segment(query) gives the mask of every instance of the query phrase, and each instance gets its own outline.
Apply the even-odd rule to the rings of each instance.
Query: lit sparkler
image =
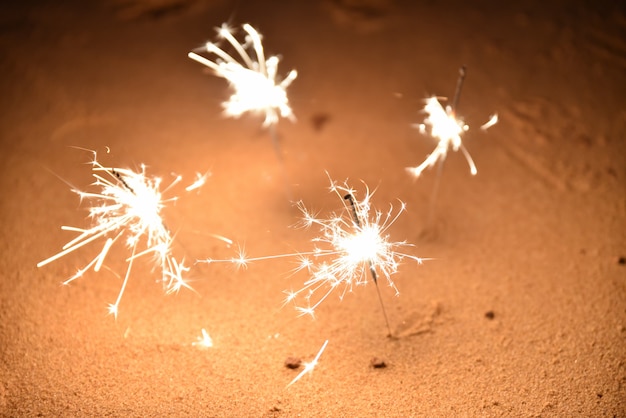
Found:
[[[449,148],[456,152],[460,149],[467,161],[472,175],[477,175],[477,168],[471,156],[462,143],[461,135],[470,129],[461,118],[457,118],[457,108],[467,69],[463,65],[459,71],[455,94],[451,104],[444,108],[437,97],[429,97],[423,110],[428,114],[423,124],[417,125],[421,133],[428,133],[438,141],[434,151],[426,157],[419,166],[405,168],[408,172],[416,178],[420,176],[424,170],[437,164],[438,168],[430,200],[427,224],[431,224],[434,214],[434,207],[438,192],[440,179]],[[497,123],[498,119],[497,114],[493,114],[487,123],[481,126],[482,131]]]
[[[456,111],[460,94],[466,71],[465,67],[461,67],[455,95],[451,105],[444,108],[437,97],[431,97],[427,99],[424,109],[428,116],[418,127],[421,133],[428,133],[439,141],[435,149],[419,166],[406,168],[415,177],[419,177],[425,169],[434,166],[438,161],[441,165],[445,161],[449,148],[455,151],[461,150],[468,163],[472,175],[477,175],[477,169],[474,162],[469,153],[462,143],[461,135],[465,132],[469,130],[469,126],[461,119],[457,118]],[[480,128],[484,130],[493,125],[497,122],[497,115],[493,115],[489,121]]]
[[[400,202],[401,206],[395,215],[392,204],[387,212],[375,211],[370,216],[371,206],[370,201],[373,194],[366,185],[365,197],[360,201],[355,199],[356,192],[345,183],[341,185],[331,180],[330,191],[336,193],[342,200],[345,212],[343,215],[334,214],[328,219],[319,219],[300,204],[299,206],[304,215],[305,226],[317,225],[320,229],[321,235],[313,240],[316,244],[311,258],[306,257],[302,258],[301,267],[309,271],[310,277],[301,289],[287,294],[287,301],[291,300],[304,293],[309,306],[297,308],[304,314],[313,314],[314,310],[338,287],[343,287],[340,299],[353,290],[353,286],[363,285],[367,283],[367,275],[370,274],[375,285],[390,336],[391,331],[378,286],[378,275],[385,277],[388,285],[398,296],[399,292],[391,276],[397,272],[400,261],[404,258],[410,258],[421,264],[422,259],[397,251],[400,247],[412,246],[405,242],[391,242],[386,232],[406,208],[405,202]],[[317,262],[313,260],[324,260]]]
[[[161,211],[167,203],[175,201],[177,197],[163,199],[162,194],[168,191],[183,179],[178,175],[170,184],[161,191],[161,178],[147,177],[144,164],[139,172],[128,169],[105,167],[98,161],[96,152],[93,150],[92,172],[95,182],[91,184],[98,190],[94,192],[71,189],[83,200],[88,200],[91,204],[88,210],[93,226],[88,229],[62,225],[62,230],[79,233],[77,237],[65,244],[60,252],[38,263],[36,267],[41,267],[89,244],[104,238],[104,243],[99,253],[88,263],[62,284],[68,284],[81,277],[92,267],[96,273],[100,270],[111,247],[119,240],[123,240],[130,251],[130,256],[126,259],[127,268],[116,302],[109,305],[109,313],[117,316],[119,304],[129,279],[134,260],[145,255],[152,255],[156,266],[161,269],[161,280],[166,293],[172,293],[187,285],[182,276],[188,270],[183,261],[179,262],[171,253],[172,235],[165,225],[161,216]],[[186,189],[191,191],[201,186],[206,178],[207,174],[198,176],[196,181]]]
[[[321,348],[313,360],[313,361],[304,364],[304,369],[286,386],[289,387],[295,383],[307,373],[311,373],[316,366],[321,355],[324,351],[328,343],[327,339],[323,344]]]
[[[340,299],[353,290],[354,286],[364,285],[368,283],[367,275],[371,275],[376,287],[388,330],[391,336],[391,331],[378,286],[378,279],[381,275],[398,296],[399,292],[391,276],[397,272],[401,261],[405,258],[411,259],[421,264],[424,259],[400,252],[400,248],[413,246],[405,242],[391,242],[387,230],[407,208],[404,202],[395,214],[392,204],[387,212],[373,211],[372,217],[370,200],[373,195],[366,186],[365,197],[360,201],[355,198],[356,192],[345,183],[341,185],[331,180],[330,190],[341,198],[345,212],[341,214],[332,213],[329,219],[321,219],[305,208],[302,202],[297,203],[303,215],[303,225],[307,227],[318,226],[322,235],[312,239],[316,247],[311,251],[252,258],[247,257],[242,249],[238,257],[227,260],[201,260],[206,263],[219,262],[230,262],[239,266],[244,266],[253,261],[289,257],[295,257],[300,261],[295,271],[306,270],[309,274],[309,278],[301,289],[287,292],[286,303],[293,301],[302,294],[308,304],[295,307],[302,314],[314,315],[315,309],[336,289],[341,288]]]
[[[212,42],[208,42],[200,49],[216,57],[212,59],[206,58],[194,52],[189,52],[188,57],[212,69],[216,75],[225,79],[235,91],[228,101],[223,103],[225,113],[229,116],[238,117],[247,112],[260,113],[266,115],[262,126],[270,128],[275,147],[278,146],[274,126],[278,121],[280,117],[295,119],[287,97],[286,89],[297,76],[297,70],[291,70],[282,81],[277,80],[278,56],[271,56],[266,59],[260,35],[250,24],[243,24],[243,30],[247,33],[242,43],[233,36],[233,30],[228,25],[224,24],[217,29],[218,37],[227,40],[238,56],[233,56]]]

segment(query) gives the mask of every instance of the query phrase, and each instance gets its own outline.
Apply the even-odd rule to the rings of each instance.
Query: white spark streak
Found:
[[[304,369],[286,386],[289,387],[295,383],[307,373],[311,373],[316,366],[321,355],[325,349],[328,343],[328,340],[326,340],[312,362],[304,363]]]

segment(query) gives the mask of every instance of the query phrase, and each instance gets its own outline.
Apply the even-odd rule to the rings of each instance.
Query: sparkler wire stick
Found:
[[[275,153],[281,167],[281,175],[283,179],[285,193],[287,200],[291,202],[293,201],[291,187],[289,183],[287,172],[284,162],[282,151],[280,145],[277,131],[276,124],[271,124],[268,129],[271,137]]]
[[[283,160],[282,153],[280,147],[278,136],[276,129],[275,124],[273,124],[269,126],[269,131],[270,135],[276,155],[280,163],[283,164]]]
[[[373,279],[385,321],[388,331],[388,336],[391,338],[392,334],[388,319],[378,284],[377,275],[376,271],[372,262],[370,258],[368,261],[369,270]],[[344,199],[349,201],[351,206],[353,218],[357,228],[361,228],[361,223],[355,204],[354,197],[349,193],[344,196]]]
[[[430,226],[434,220],[435,206],[436,201],[438,196],[438,192],[440,184],[443,171],[443,167],[446,159],[441,159],[437,164],[437,173],[436,173],[429,203],[429,211],[426,225]]]

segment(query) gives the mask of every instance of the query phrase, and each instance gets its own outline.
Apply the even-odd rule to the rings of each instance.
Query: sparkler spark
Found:
[[[218,37],[227,40],[239,56],[234,57],[212,42],[207,42],[202,49],[216,57],[212,61],[194,52],[189,52],[188,57],[212,69],[216,75],[227,80],[234,91],[233,95],[223,105],[225,113],[229,116],[238,117],[246,112],[265,113],[265,118],[262,126],[272,126],[278,122],[279,116],[294,119],[293,113],[289,105],[286,89],[297,76],[297,70],[291,70],[282,81],[277,80],[278,56],[270,56],[266,60],[260,34],[250,24],[243,24],[243,30],[247,33],[243,42],[238,41],[233,35],[231,28],[224,24],[217,29]],[[254,59],[246,49],[254,52]]]
[[[289,387],[295,383],[307,373],[311,373],[316,366],[321,355],[324,351],[328,343],[328,340],[326,340],[312,362],[304,363],[304,369],[286,386]]]
[[[111,247],[118,241],[124,240],[131,254],[126,260],[127,268],[116,302],[109,306],[109,313],[117,316],[119,305],[129,279],[134,261],[145,255],[152,255],[154,263],[161,269],[161,281],[166,294],[177,292],[182,286],[189,287],[183,279],[183,274],[190,269],[184,265],[184,260],[180,262],[170,253],[173,237],[165,225],[161,216],[161,211],[167,203],[175,201],[177,197],[163,199],[162,194],[168,191],[183,179],[178,175],[170,184],[161,191],[161,179],[156,177],[148,177],[145,172],[146,166],[141,164],[141,171],[137,172],[127,169],[101,166],[95,151],[90,151],[94,154],[91,162],[95,191],[84,191],[73,188],[73,192],[79,195],[81,201],[86,200],[90,202],[89,215],[93,226],[86,228],[62,226],[62,230],[75,232],[79,235],[65,244],[60,252],[38,263],[37,267],[44,266],[99,239],[105,239],[102,249],[93,259],[62,284],[68,284],[81,277],[91,268],[98,272],[102,266]],[[197,177],[192,189],[197,188],[205,179],[206,175]],[[145,248],[139,245],[145,243]]]

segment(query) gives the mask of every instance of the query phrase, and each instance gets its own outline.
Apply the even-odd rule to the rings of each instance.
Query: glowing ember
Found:
[[[339,215],[334,213],[327,219],[318,218],[305,208],[302,202],[297,203],[303,215],[302,223],[305,227],[318,226],[322,234],[312,240],[316,247],[311,251],[256,257],[248,257],[242,247],[237,256],[229,259],[206,259],[197,261],[204,263],[231,263],[239,267],[247,267],[249,262],[282,258],[298,258],[298,266],[293,273],[305,269],[309,274],[309,278],[300,290],[286,292],[285,304],[294,300],[300,295],[304,295],[306,306],[295,306],[300,313],[313,315],[316,308],[337,288],[342,288],[340,299],[356,285],[365,285],[369,274],[378,288],[377,278],[381,275],[385,277],[389,286],[399,293],[391,277],[397,272],[401,261],[406,257],[421,264],[423,259],[400,252],[400,248],[413,246],[405,242],[391,242],[386,231],[406,209],[403,201],[400,208],[395,214],[392,205],[387,212],[376,211],[371,215],[370,199],[373,195],[366,186],[366,195],[360,202],[355,199],[355,191],[344,184],[340,185],[331,180],[330,191],[336,193],[343,202],[345,213]]]

